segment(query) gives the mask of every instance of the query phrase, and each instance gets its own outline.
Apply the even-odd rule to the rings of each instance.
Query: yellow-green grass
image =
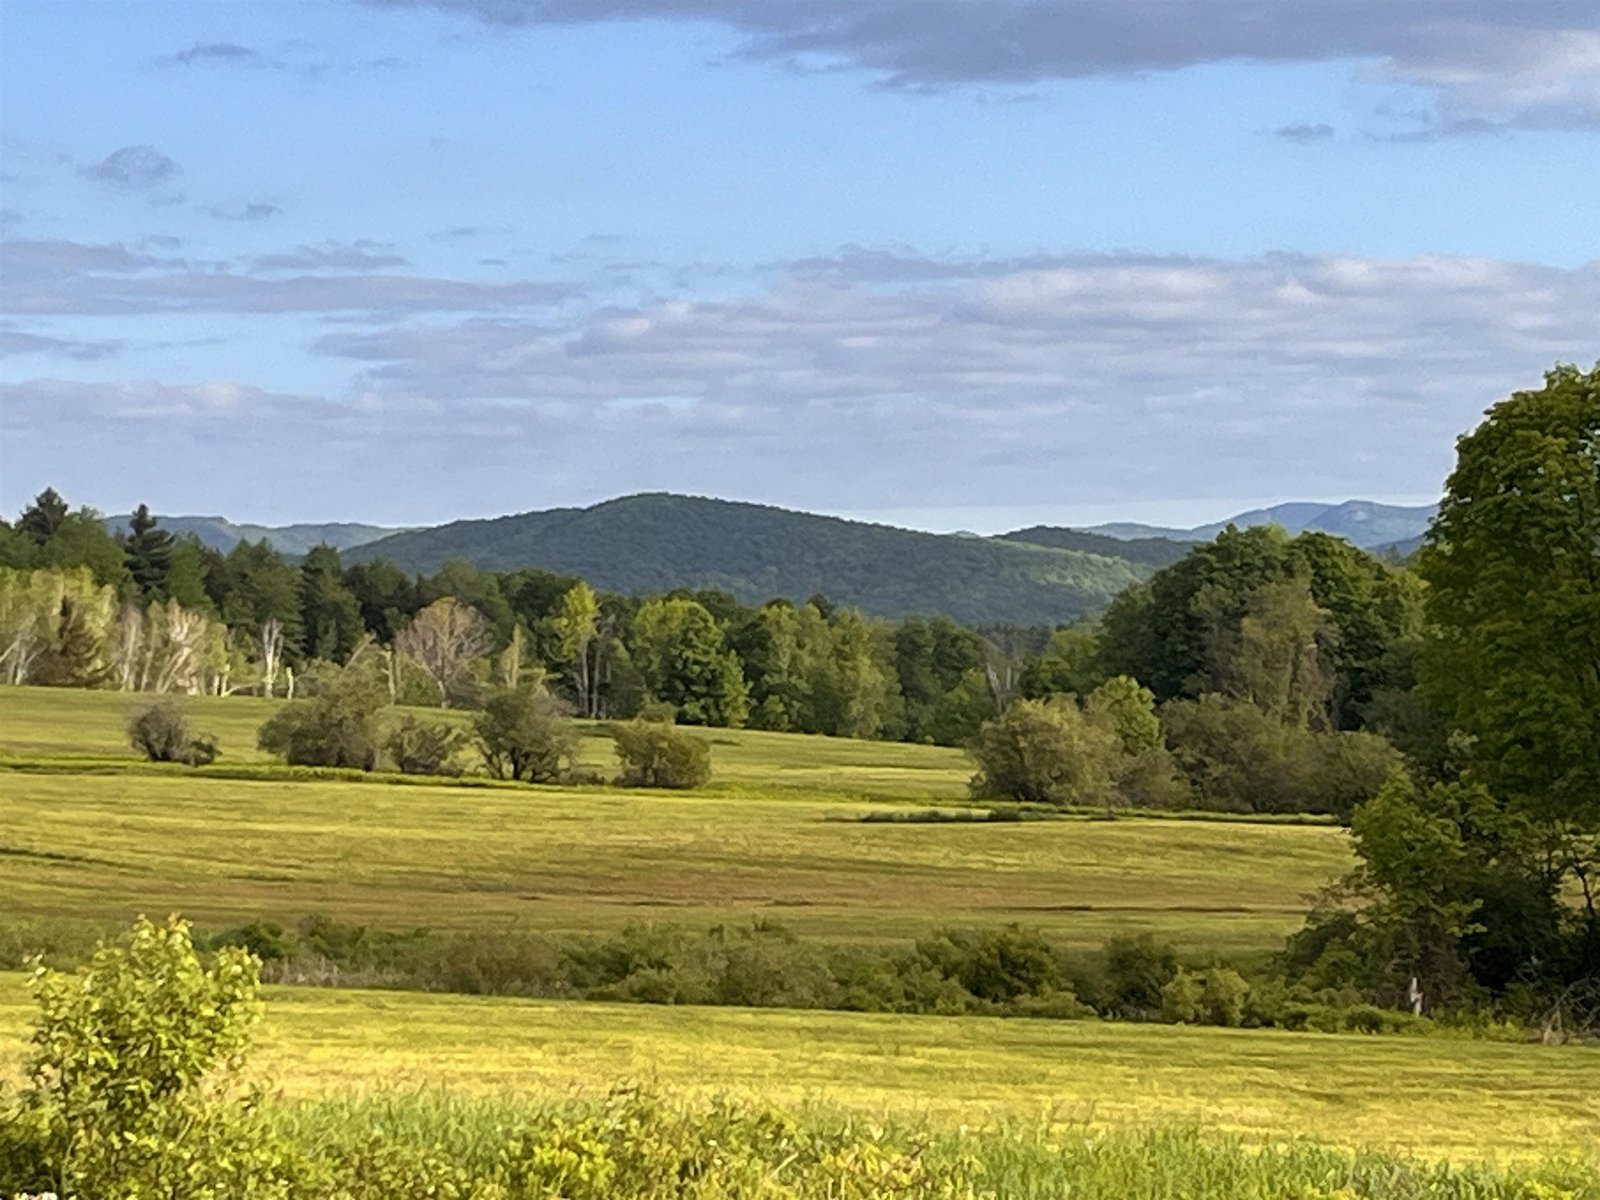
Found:
[[[1120,1024],[539,1002],[364,991],[272,988],[251,1072],[289,1096],[440,1087],[469,1093],[547,1096],[571,1089],[601,1090],[620,1080],[643,1081],[668,1091],[736,1093],[784,1104],[819,1102],[950,1125],[1039,1118],[1104,1127],[1182,1123],[1256,1136],[1295,1136],[1455,1160],[1600,1154],[1600,1048],[1531,1046],[1419,1037],[1366,1037]],[[16,1073],[31,1012],[18,974],[0,976],[0,1071]]]
[[[489,925],[572,931],[601,930],[644,919],[694,924],[765,914],[804,933],[855,941],[910,938],[941,925],[1020,923],[1040,928],[1070,944],[1096,944],[1112,933],[1150,931],[1190,951],[1271,950],[1302,921],[1307,896],[1350,865],[1346,836],[1336,828],[1212,823],[1072,820],[1027,823],[877,824],[838,820],[840,800],[650,793],[595,789],[492,789],[306,781],[279,782],[160,776],[0,772],[0,874],[10,915],[124,921],[134,915],[180,912],[212,928],[261,916],[291,922],[313,912],[388,927],[465,928]]]
[[[1114,933],[1150,931],[1196,953],[1270,950],[1303,919],[1305,897],[1349,868],[1346,835],[1334,828],[1186,822],[1103,821],[961,824],[869,824],[850,819],[885,803],[922,807],[960,800],[967,768],[959,752],[943,748],[740,731],[712,731],[717,784],[702,793],[653,793],[602,788],[486,788],[306,780],[277,775],[252,748],[254,732],[274,702],[242,697],[191,699],[194,725],[217,734],[226,757],[266,772],[261,779],[234,779],[180,768],[141,774],[121,729],[131,698],[110,692],[0,687],[0,748],[13,767],[49,759],[51,773],[0,769],[0,869],[9,915],[123,922],[135,914],[178,911],[212,928],[264,916],[289,923],[313,912],[388,927],[468,928],[499,924],[560,931],[604,930],[645,918],[693,925],[765,914],[808,934],[857,941],[911,938],[943,924],[1025,923],[1074,944],[1095,944]],[[584,743],[591,761],[603,764],[610,744],[595,731]]]
[[[907,801],[931,804],[965,800],[971,767],[961,751],[951,748],[739,730],[703,730],[713,744],[714,792],[808,795]],[[109,691],[0,686],[0,754],[23,759],[83,759],[135,761],[124,728],[128,713],[150,698]],[[239,696],[190,698],[184,701],[194,727],[215,737],[223,753],[218,767],[274,761],[255,746],[257,729],[283,701]],[[605,772],[615,768],[603,727],[581,722],[584,763]],[[412,710],[420,717],[465,722],[465,714],[440,710]]]

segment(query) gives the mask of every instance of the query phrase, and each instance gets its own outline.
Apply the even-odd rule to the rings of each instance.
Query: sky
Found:
[[[221,514],[238,521],[427,524],[663,491],[719,496],[942,530],[1132,519],[1185,526],[1288,499],[1433,501],[1452,465],[1454,440],[1510,391],[1537,386],[1554,363],[1600,360],[1600,3],[1575,0],[392,0],[309,3],[8,0],[0,12],[0,511],[12,516],[45,485],[101,510]]]

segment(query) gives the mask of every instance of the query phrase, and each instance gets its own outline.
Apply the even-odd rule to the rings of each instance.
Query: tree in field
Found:
[[[320,662],[306,681],[311,697],[293,701],[270,716],[258,732],[258,746],[294,765],[341,767],[370,771],[376,768],[381,741],[378,715],[387,700],[386,688],[376,672],[354,667],[343,668]]]
[[[498,688],[490,694],[474,721],[475,741],[489,772],[498,778],[538,783],[556,783],[570,775],[577,755],[577,736],[559,701],[541,689],[525,685],[517,688]]]
[[[691,724],[737,727],[743,724],[747,713],[747,690],[738,658],[726,645],[724,633],[710,612],[699,601],[683,598],[665,598],[646,602],[633,620],[631,658],[651,696],[672,706],[678,719]]]
[[[490,649],[489,621],[477,609],[452,597],[444,597],[423,608],[396,637],[395,650],[420,664],[437,686],[441,703],[448,705],[451,684],[461,670]]]
[[[175,539],[170,532],[159,528],[147,505],[141,503],[129,519],[130,532],[124,542],[125,561],[130,575],[141,596],[146,600],[166,598],[175,544]]]
[[[678,729],[669,721],[637,719],[614,725],[612,730],[616,754],[622,769],[617,781],[623,787],[690,789],[705,785],[711,778],[711,749],[709,741],[703,737]]]

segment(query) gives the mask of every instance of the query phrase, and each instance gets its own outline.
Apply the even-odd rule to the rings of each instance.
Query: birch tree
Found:
[[[444,597],[432,603],[418,613],[396,638],[396,649],[422,666],[437,686],[442,704],[448,705],[450,680],[467,664],[485,654],[489,648],[489,624],[483,614],[473,606],[460,603],[452,597]]]

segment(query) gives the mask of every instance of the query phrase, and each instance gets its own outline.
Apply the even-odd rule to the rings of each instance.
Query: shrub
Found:
[[[363,670],[320,664],[309,676],[306,687],[313,693],[310,699],[293,701],[263,724],[258,734],[258,746],[294,765],[354,768],[370,771],[376,767],[380,740],[378,714],[387,701],[387,692],[380,680]]]
[[[211,763],[219,756],[215,739],[208,735],[190,732],[183,706],[173,699],[162,699],[139,710],[130,716],[127,727],[131,745],[150,761],[183,763],[190,766],[199,766]]]
[[[69,974],[38,968],[30,982],[40,1009],[27,1068],[28,1083],[11,1112],[0,1113],[0,1126],[12,1129],[0,1151],[10,1186],[71,1196],[220,1197],[254,1195],[260,1182],[277,1173],[274,1147],[241,1120],[242,1111],[209,1095],[204,1083],[234,1071],[259,1013],[257,962],[242,949],[224,949],[206,966],[196,954],[187,924],[174,917],[162,926],[141,918],[119,943],[102,943],[81,972]]]
[[[560,954],[550,941],[535,932],[466,932],[449,937],[438,946],[427,968],[426,986],[446,991],[476,995],[551,996],[562,991]]]
[[[1048,943],[1037,933],[1012,924],[1000,929],[947,929],[916,943],[916,952],[920,959],[940,974],[959,983],[972,997],[992,1003],[1005,1003],[1026,995],[1043,996],[1057,991],[1063,984],[1060,968]]]
[[[969,784],[975,797],[1064,804],[1101,804],[1114,798],[1114,774],[1122,754],[1122,744],[1109,722],[1089,718],[1071,696],[1053,696],[1045,700],[1016,700],[998,717],[985,723],[967,749],[979,769]]]
[[[408,714],[391,732],[385,743],[385,748],[394,764],[402,773],[425,775],[459,775],[461,769],[452,761],[456,752],[466,744],[466,737],[461,731],[444,722],[419,720]]]
[[[1161,990],[1161,1015],[1163,1020],[1174,1023],[1201,1024],[1230,1027],[1243,1025],[1250,986],[1237,972],[1227,968],[1214,967],[1196,974],[1181,969]]]
[[[1171,946],[1157,943],[1151,935],[1144,934],[1137,937],[1123,936],[1110,939],[1105,946],[1105,992],[1097,1005],[1105,1014],[1130,1019],[1146,1019],[1160,1012],[1163,1001],[1163,990],[1178,973],[1176,953]]]
[[[612,730],[617,755],[623,769],[617,781],[621,786],[680,789],[690,789],[704,785],[711,777],[711,746],[705,738],[682,731],[667,722],[637,719],[632,721],[615,725]]]

